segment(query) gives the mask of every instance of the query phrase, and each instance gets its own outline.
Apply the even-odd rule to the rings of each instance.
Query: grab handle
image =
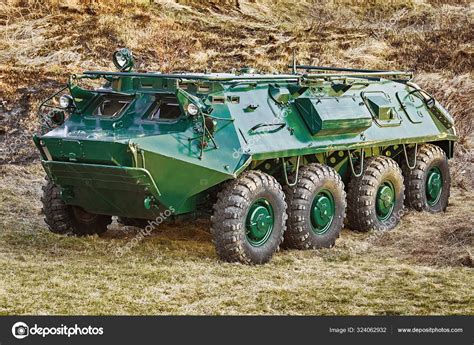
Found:
[[[265,123],[260,123],[250,128],[249,133],[254,131],[260,128],[265,127],[271,127],[276,126],[277,128],[267,132],[271,133],[275,132],[285,127],[286,125],[286,123],[269,123],[271,124]]]

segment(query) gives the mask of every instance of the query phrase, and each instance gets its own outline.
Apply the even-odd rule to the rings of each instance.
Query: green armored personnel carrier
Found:
[[[157,217],[176,217],[187,214],[211,214],[211,231],[218,255],[223,260],[254,264],[266,263],[280,247],[308,249],[334,246],[345,221],[348,228],[359,231],[391,229],[397,225],[405,207],[420,211],[441,212],[447,208],[450,186],[450,177],[447,160],[453,156],[453,143],[457,139],[452,117],[429,93],[410,81],[410,72],[362,70],[293,65],[290,74],[258,74],[249,69],[234,73],[137,73],[132,71],[133,59],[130,51],[123,49],[114,53],[114,62],[120,72],[89,71],[71,77],[66,87],[41,104],[44,132],[34,137],[48,180],[42,200],[46,223],[53,232],[81,235],[100,234],[106,231],[112,216],[117,216],[120,223],[154,228]],[[89,88],[82,84],[87,80],[101,81],[101,88]]]

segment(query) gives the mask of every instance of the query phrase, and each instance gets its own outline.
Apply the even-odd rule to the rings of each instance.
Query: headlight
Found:
[[[199,110],[199,109],[195,104],[191,103],[187,106],[187,111],[189,115],[194,116],[198,114]]]
[[[121,69],[126,66],[127,61],[125,57],[124,57],[120,52],[115,55],[116,63],[117,67],[120,69]]]
[[[65,116],[64,111],[60,110],[53,110],[48,116],[54,124],[59,125],[63,124],[65,120]]]
[[[73,100],[71,96],[69,95],[62,95],[59,99],[59,104],[61,108],[70,108],[73,104]]]
[[[113,57],[113,61],[115,66],[122,72],[131,70],[134,64],[133,56],[131,52],[127,49],[125,47],[114,52]]]

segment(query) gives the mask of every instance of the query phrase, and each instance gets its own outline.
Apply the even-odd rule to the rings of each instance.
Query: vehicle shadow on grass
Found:
[[[215,259],[215,254],[211,236],[209,231],[210,225],[209,221],[196,220],[187,222],[173,222],[161,224],[150,232],[146,232],[144,228],[139,228],[130,226],[126,226],[113,222],[109,227],[108,231],[99,238],[102,243],[106,242],[109,249],[118,259],[131,255],[138,257],[144,256],[157,257],[163,260],[162,254],[166,252],[166,257],[169,259],[177,258],[181,259],[185,257],[189,260],[203,260]]]
[[[108,231],[100,237],[105,240],[110,239],[120,239],[124,240],[128,239],[132,239],[138,236],[144,236],[145,238],[162,239],[182,241],[206,242],[211,243],[212,241],[212,237],[210,233],[210,229],[211,223],[207,220],[194,220],[196,221],[184,222],[180,222],[174,221],[161,224],[154,228],[151,232],[147,232],[148,229],[122,225],[114,221],[109,227]]]

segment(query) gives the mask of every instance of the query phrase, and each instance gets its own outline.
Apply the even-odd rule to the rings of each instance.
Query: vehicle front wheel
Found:
[[[247,264],[262,264],[268,262],[281,244],[286,227],[287,216],[286,211],[287,207],[284,194],[281,186],[274,177],[259,171],[247,171],[236,179],[227,183],[218,195],[218,199],[214,206],[214,213],[211,219],[212,224],[211,231],[218,256],[224,261],[233,262],[239,262]]]
[[[330,167],[320,164],[310,164],[301,168],[298,175],[298,180],[296,185],[292,187],[289,186],[285,187],[288,205],[288,228],[284,236],[284,246],[289,248],[304,249],[312,249],[332,247],[338,237],[343,226],[345,216],[346,204],[346,196],[343,183],[338,173]]]
[[[51,232],[61,234],[71,234],[79,236],[83,236],[97,234],[102,234],[107,231],[107,227],[112,221],[111,216],[102,215],[89,213],[80,207],[65,204],[60,195],[60,188],[48,179],[46,184],[43,188],[43,195],[41,199],[43,206],[42,210],[44,215],[44,220]]]

